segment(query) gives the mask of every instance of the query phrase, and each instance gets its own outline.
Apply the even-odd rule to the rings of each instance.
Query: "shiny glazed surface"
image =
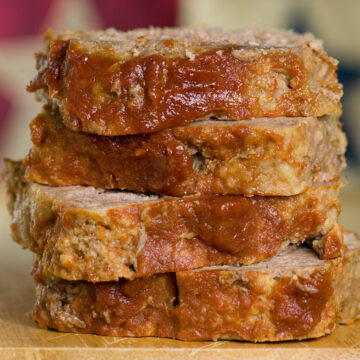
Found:
[[[44,88],[49,90],[49,99],[56,99],[63,117],[63,122],[73,130],[106,135],[122,135],[154,132],[166,128],[185,124],[202,117],[212,115],[236,120],[255,117],[298,116],[319,116],[329,113],[339,113],[341,108],[338,99],[327,99],[327,92],[334,93],[334,97],[340,95],[342,91],[336,77],[336,66],[323,54],[318,55],[307,48],[307,63],[297,49],[283,48],[254,51],[229,45],[202,52],[190,57],[166,57],[156,54],[131,58],[125,60],[109,46],[104,45],[100,51],[87,51],[80,42],[64,40],[51,40],[49,54],[39,56],[40,70],[38,75],[28,86],[29,92]],[[176,41],[164,41],[164,47],[176,47]],[[321,72],[322,78],[316,79],[321,75],[309,74],[317,68],[324,68]]]
[[[349,250],[342,256],[332,260],[321,260],[309,249],[297,248],[260,264],[248,266],[235,265],[210,267],[189,271],[158,275],[131,281],[122,280],[115,282],[92,284],[85,282],[69,282],[58,279],[48,279],[35,262],[34,276],[37,283],[37,298],[33,315],[42,327],[54,328],[67,332],[96,333],[104,335],[135,336],[151,336],[174,337],[178,339],[191,341],[202,340],[234,339],[258,342],[270,341],[298,340],[323,336],[331,332],[338,322],[350,323],[356,320],[360,315],[358,304],[359,260],[359,237],[352,233],[346,233],[344,238]]]
[[[184,272],[177,275],[177,280],[179,289],[180,305],[175,311],[180,321],[180,328],[179,337],[186,340],[195,340],[215,339],[231,335],[236,338],[248,340],[269,338],[275,335],[279,339],[300,338],[310,332],[320,320],[327,303],[333,292],[332,281],[330,272],[323,270],[313,272],[307,279],[293,279],[289,276],[272,278],[271,274],[253,272],[239,276],[219,271]],[[267,323],[269,319],[274,328],[269,327]]]
[[[217,194],[256,195],[266,196],[271,195],[289,196],[304,192],[308,187],[328,181],[334,180],[345,166],[344,153],[346,145],[346,140],[336,116],[328,116],[320,119],[314,118],[291,118],[259,119],[247,121],[203,121],[154,133],[123,136],[102,136],[72,131],[64,125],[58,115],[47,108],[31,122],[31,138],[34,145],[25,159],[26,180],[54,186],[88,185],[100,188],[121,189],[178,196],[182,196],[199,192]]]
[[[199,194],[181,198],[146,196],[137,194],[108,191],[86,187],[50,187],[24,181],[22,164],[8,161],[7,184],[8,189],[9,209],[12,215],[12,234],[15,241],[41,255],[43,269],[51,274],[69,280],[85,280],[93,282],[116,280],[122,277],[131,278],[172,271],[187,270],[209,265],[241,263],[250,264],[264,260],[277,254],[291,243],[317,242],[318,253],[324,256],[324,236],[336,226],[337,218],[340,209],[338,193],[341,186],[339,182],[310,189],[302,194],[289,197],[250,197],[231,195],[219,195]],[[340,256],[344,248],[340,246],[330,256]],[[342,245],[343,237],[340,231],[338,243]]]

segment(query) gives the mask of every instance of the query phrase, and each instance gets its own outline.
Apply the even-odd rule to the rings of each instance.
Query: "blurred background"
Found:
[[[301,0],[154,0],[0,0],[0,160],[4,156],[20,159],[26,154],[30,146],[28,123],[39,112],[41,105],[34,100],[34,95],[25,92],[25,86],[35,74],[35,65],[33,53],[42,48],[42,32],[49,27],[58,30],[69,28],[74,29],[94,29],[114,27],[123,31],[137,27],[182,25],[187,26],[222,26],[230,28],[237,28],[253,25],[261,29],[272,27],[281,28],[292,28],[300,32],[311,31],[319,38],[324,40],[325,48],[329,54],[340,60],[339,77],[344,86],[343,106],[344,110],[342,119],[349,139],[349,147],[347,155],[349,164],[348,174],[349,184],[342,193],[343,205],[342,224],[360,232],[360,220],[358,216],[360,209],[360,123],[358,119],[360,112],[360,0]],[[1,188],[0,201],[1,228],[8,228],[8,218],[5,212],[4,201],[4,192]]]

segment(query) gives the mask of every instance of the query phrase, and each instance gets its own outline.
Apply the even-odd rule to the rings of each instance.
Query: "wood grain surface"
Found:
[[[169,359],[173,360],[182,359],[204,359],[208,360],[217,359],[284,359],[288,360],[301,359],[360,359],[360,321],[352,325],[338,327],[333,334],[319,339],[299,342],[292,342],[256,344],[231,341],[205,342],[185,342],[167,339],[147,338],[122,338],[69,334],[40,329],[30,318],[30,313],[34,300],[34,288],[29,274],[31,261],[31,255],[28,251],[24,251],[10,240],[9,219],[4,205],[5,201],[3,188],[0,187],[0,348],[0,360],[15,359],[37,360],[50,359],[54,360],[65,359],[96,359],[100,360],[125,359],[152,359],[156,360]],[[344,189],[342,194],[343,210],[341,221],[348,229],[360,231],[360,181]]]

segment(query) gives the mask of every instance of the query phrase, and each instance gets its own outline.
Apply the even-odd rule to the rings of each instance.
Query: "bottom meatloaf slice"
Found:
[[[52,187],[26,182],[23,177],[24,168],[21,164],[7,161],[7,181],[10,211],[12,215],[12,233],[15,241],[39,254],[43,271],[66,280],[83,280],[96,282],[148,276],[153,274],[189,270],[205,266],[240,263],[247,265],[261,261],[276,255],[291,245],[309,241],[324,259],[341,255],[343,248],[342,233],[336,223],[339,210],[338,194],[341,184],[336,182],[312,188],[301,194],[289,197],[256,197],[209,195],[199,194],[181,198],[149,196],[120,191],[109,191],[82,186],[64,187]]]
[[[219,266],[168,274],[154,275],[148,278],[93,284],[85,282],[70,282],[63,280],[52,280],[43,275],[36,262],[34,273],[37,284],[37,297],[33,316],[40,326],[67,332],[90,333],[115,336],[153,336],[177,338],[184,340],[202,340],[235,339],[260,342],[302,339],[320,337],[333,331],[337,323],[349,323],[360,317],[360,238],[352,233],[345,233],[345,241],[348,249],[342,257],[330,260],[320,260],[312,250],[302,247],[292,247],[287,252],[259,264],[247,266]]]

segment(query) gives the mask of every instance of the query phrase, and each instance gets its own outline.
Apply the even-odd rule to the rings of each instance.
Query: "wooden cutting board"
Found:
[[[143,338],[137,339],[68,334],[41,329],[30,319],[30,313],[34,300],[34,288],[29,273],[31,266],[31,256],[29,252],[21,250],[19,246],[11,242],[9,231],[9,218],[3,205],[5,200],[0,190],[0,327],[0,360],[16,359],[37,360],[49,359],[53,360],[66,359],[106,360],[119,359],[152,359],[156,360],[169,359],[173,360],[189,358],[194,359],[259,359],[289,360],[302,359],[360,359],[360,321],[352,325],[338,327],[333,334],[320,339],[297,342],[288,342],[272,344],[255,344],[231,341],[205,342],[183,342],[169,339]],[[355,230],[360,231],[360,192],[355,190],[343,193],[343,205],[344,213],[347,217],[346,226]]]

